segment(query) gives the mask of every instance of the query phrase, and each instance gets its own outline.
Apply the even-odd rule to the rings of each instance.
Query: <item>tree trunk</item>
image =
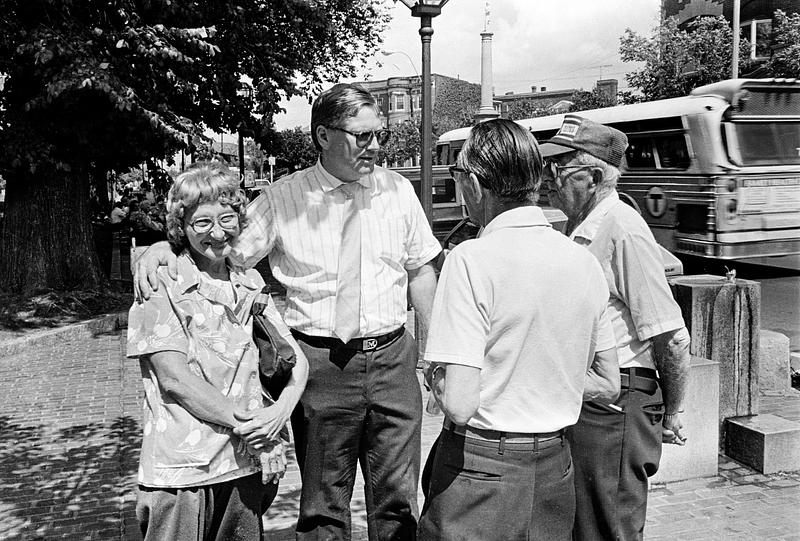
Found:
[[[35,173],[25,170],[9,171],[7,177],[6,209],[3,234],[0,240],[0,287],[11,292],[26,294],[45,288],[63,290],[96,288],[104,282],[95,251],[89,216],[89,178],[85,171],[77,172],[57,171],[50,163],[38,166]]]

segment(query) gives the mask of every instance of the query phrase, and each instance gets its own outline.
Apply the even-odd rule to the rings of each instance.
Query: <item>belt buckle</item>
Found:
[[[378,345],[378,340],[375,338],[365,338],[367,339],[363,339],[363,346],[362,348],[364,351],[368,351],[376,349]]]

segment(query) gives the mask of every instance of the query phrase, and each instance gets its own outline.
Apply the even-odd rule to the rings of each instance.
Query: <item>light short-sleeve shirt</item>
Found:
[[[288,176],[267,187],[248,207],[248,223],[234,244],[233,256],[238,263],[249,267],[268,255],[273,275],[287,290],[287,303],[284,318],[289,327],[311,335],[334,337],[337,278],[346,197],[342,182],[333,176],[318,161],[316,165]],[[410,181],[395,172],[376,166],[372,173],[359,179],[353,200],[359,209],[361,236],[361,309],[358,336],[374,336],[391,332],[406,322],[408,270],[418,269],[438,255],[441,248],[433,234]]]
[[[640,367],[655,369],[651,339],[655,336],[684,327],[681,309],[674,299],[666,279],[663,262],[657,243],[643,218],[632,208],[620,200],[615,191],[602,199],[570,236],[576,242],[587,247],[600,263],[610,291],[609,308],[617,341],[617,354],[621,368]]]
[[[202,485],[246,476],[261,469],[259,460],[248,453],[243,441],[228,428],[196,418],[163,392],[148,356],[156,352],[173,351],[181,353],[190,370],[236,404],[237,409],[248,411],[264,406],[258,371],[258,351],[252,339],[251,306],[264,283],[257,271],[230,268],[230,279],[238,301],[232,305],[229,296],[197,269],[187,251],[178,256],[178,279],[173,280],[167,276],[165,266],[159,269],[159,287],[144,303],[134,303],[129,312],[127,344],[127,357],[139,357],[144,389],[143,436],[138,482],[144,486],[177,488]]]
[[[476,428],[529,433],[555,431],[576,423],[580,412],[587,370],[594,359],[594,352],[613,348],[615,342],[609,320],[603,316],[608,300],[608,290],[598,262],[590,253],[551,227],[539,207],[528,206],[509,210],[494,218],[486,227],[479,238],[461,243],[446,258],[437,289],[425,355],[427,361],[468,366],[480,369],[480,399],[478,411],[467,423]]]

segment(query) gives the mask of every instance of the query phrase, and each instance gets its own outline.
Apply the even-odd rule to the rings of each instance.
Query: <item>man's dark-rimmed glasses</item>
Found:
[[[380,146],[384,146],[388,141],[390,137],[390,131],[384,128],[376,130],[361,132],[353,132],[343,128],[332,126],[328,126],[329,129],[341,131],[353,136],[357,147],[362,149],[368,147],[374,137]]]

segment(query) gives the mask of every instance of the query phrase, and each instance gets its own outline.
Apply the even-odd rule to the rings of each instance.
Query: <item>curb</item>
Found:
[[[100,334],[116,331],[126,327],[128,319],[128,311],[101,316],[93,319],[48,330],[31,333],[31,335],[0,342],[0,358],[11,356],[35,346],[52,346],[67,340],[86,338],[91,338]]]

